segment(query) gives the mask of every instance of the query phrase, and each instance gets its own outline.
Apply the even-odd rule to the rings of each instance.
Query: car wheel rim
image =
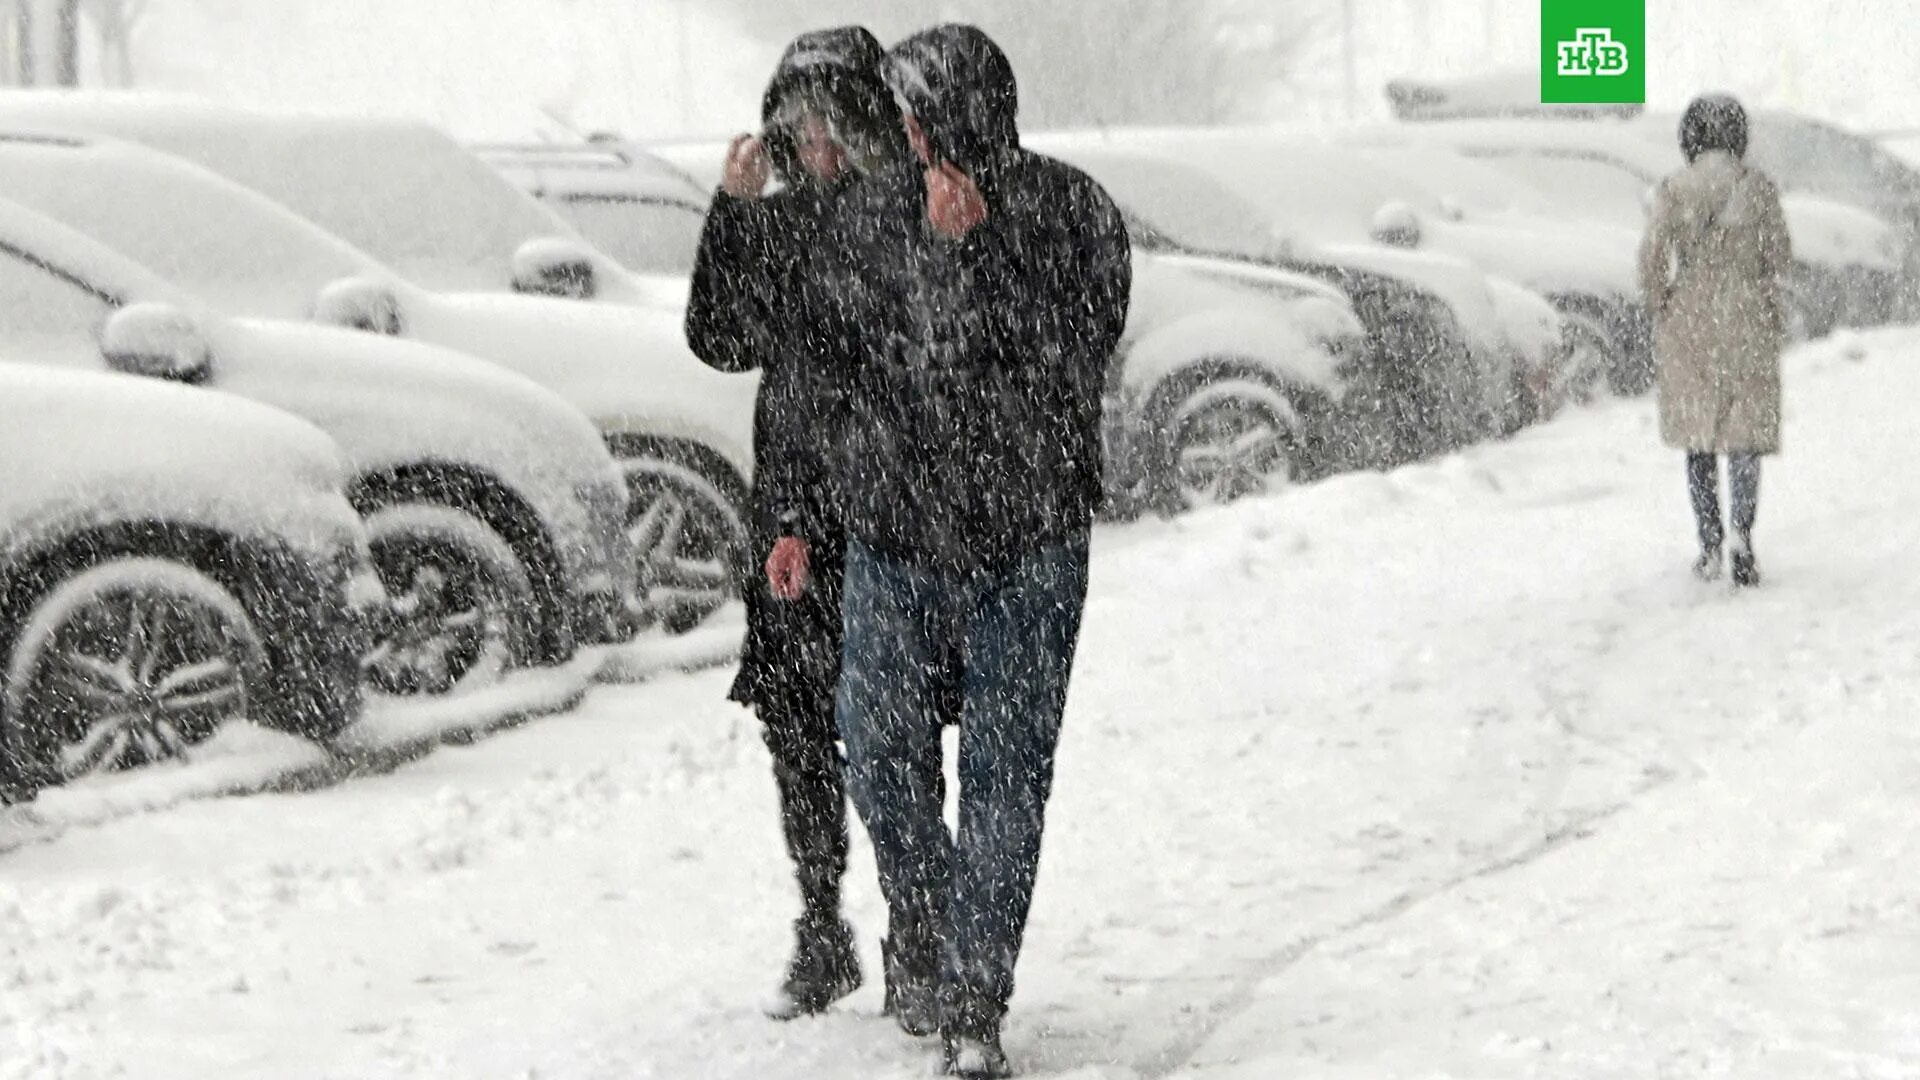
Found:
[[[388,620],[379,633],[364,665],[369,682],[378,691],[403,696],[447,694],[467,683],[503,675],[510,662],[510,618],[478,565],[441,546],[399,544],[376,545],[375,559],[391,601]]]
[[[1263,409],[1229,401],[1182,419],[1176,449],[1176,483],[1185,506],[1194,507],[1227,504],[1247,497],[1277,491],[1293,483],[1294,471],[1290,435],[1286,425]]]
[[[168,593],[137,589],[101,597],[80,607],[56,632],[36,680],[34,697],[43,722],[54,723],[58,736],[54,767],[62,781],[182,756],[226,722],[246,715],[249,695],[250,644],[221,613]]]
[[[1568,358],[1569,370],[1571,374],[1570,396],[1580,403],[1591,403],[1599,394],[1600,390],[1605,384],[1605,375],[1610,361],[1605,350],[1598,343],[1582,339],[1574,348]]]
[[[699,621],[726,602],[734,589],[730,562],[737,539],[718,510],[667,487],[649,489],[636,503],[637,512],[628,530],[639,565],[639,579],[648,607],[668,622]]]

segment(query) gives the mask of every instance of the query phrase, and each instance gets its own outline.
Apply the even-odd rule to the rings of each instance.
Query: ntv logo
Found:
[[[1614,40],[1610,31],[1605,28],[1583,28],[1576,31],[1575,39],[1557,42],[1558,56],[1558,75],[1563,77],[1606,76],[1621,76],[1629,71],[1629,51],[1627,46]]]
[[[1644,104],[1648,67],[1645,0],[1541,0],[1540,49],[1541,102],[1561,104]]]

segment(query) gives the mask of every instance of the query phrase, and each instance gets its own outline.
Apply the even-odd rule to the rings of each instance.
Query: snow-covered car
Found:
[[[538,144],[493,144],[473,147],[477,155],[514,183],[555,210],[592,243],[629,268],[644,273],[690,275],[711,194],[675,165],[632,143],[598,140],[574,145]]]
[[[1306,274],[1343,291],[1368,332],[1368,358],[1348,396],[1349,411],[1373,413],[1374,423],[1348,425],[1355,431],[1387,431],[1386,443],[1364,449],[1354,463],[1370,466],[1391,465],[1466,444],[1499,430],[1510,430],[1547,409],[1537,398],[1566,360],[1561,330],[1549,304],[1516,287],[1494,286],[1486,275],[1459,261],[1377,245],[1314,244],[1297,237],[1265,209],[1205,171],[1150,151],[1111,147],[1094,138],[1054,136],[1035,144],[1084,168],[1107,188],[1129,217],[1137,244],[1149,250],[1197,253]]]
[[[368,620],[385,606],[358,517],[343,494],[346,476],[333,444],[320,430],[277,410],[233,397],[124,376],[0,364],[0,457],[7,469],[0,504],[0,800],[22,801],[47,786],[103,770],[177,756],[235,717],[315,739],[331,738],[355,718],[361,696],[360,665]]]
[[[28,208],[0,198],[0,362],[158,375],[273,406],[315,424],[334,438],[351,469],[348,493],[365,520],[377,567],[394,603],[370,645],[365,669],[373,688],[395,694],[444,693],[489,681],[515,665],[564,661],[580,642],[621,640],[640,624],[622,476],[589,422],[555,395],[509,372],[433,346],[305,323],[224,317],[116,251]]]
[[[1436,121],[1361,132],[1356,138],[1444,146],[1484,161],[1531,184],[1568,216],[1640,232],[1654,185],[1683,163],[1673,132],[1678,119],[1667,117],[1620,122],[1521,119]],[[1796,333],[1818,337],[1838,326],[1876,326],[1914,310],[1914,274],[1906,267],[1916,248],[1888,219],[1828,192],[1848,189],[1810,190],[1783,180],[1782,202],[1795,249],[1793,274],[1789,283]],[[1756,123],[1753,154],[1757,162],[1766,158],[1765,123]]]
[[[499,365],[548,388],[590,419],[625,472],[641,594],[671,629],[683,629],[704,619],[733,593],[733,571],[744,542],[744,503],[751,466],[751,421],[756,378],[713,372],[690,353],[674,306],[574,303],[527,295],[437,292],[419,285],[266,197],[189,162],[131,143],[87,135],[0,134],[0,166],[10,196],[116,249],[227,314],[323,322],[450,349]]]
[[[1565,362],[1557,342],[1542,352],[1535,317],[1516,327],[1504,318],[1516,305],[1494,300],[1494,292],[1526,287],[1495,267],[1483,266],[1454,252],[1414,248],[1378,218],[1392,188],[1381,185],[1377,170],[1342,150],[1300,145],[1270,130],[1164,130],[1119,131],[1097,137],[1140,154],[1151,154],[1207,174],[1236,196],[1236,205],[1252,205],[1265,235],[1253,241],[1282,256],[1303,252],[1411,280],[1442,298],[1460,321],[1471,361],[1438,386],[1457,416],[1465,417],[1467,437],[1516,427],[1516,420],[1540,412],[1526,387],[1540,381],[1528,375]]]
[[[1344,467],[1356,435],[1343,427],[1341,404],[1366,352],[1364,330],[1340,292],[1310,278],[1220,258],[1160,251],[1136,245],[1130,315],[1109,389],[1106,441],[1109,511],[1119,516],[1227,501]],[[594,244],[657,264],[692,266],[708,195],[676,168],[638,149],[587,145],[483,151],[510,179],[569,214]],[[688,219],[691,227],[666,232],[659,225],[663,202]],[[577,214],[583,198],[592,200],[590,213]],[[640,246],[674,249],[648,254]]]
[[[185,158],[267,196],[428,289],[450,292],[510,292],[627,304],[676,303],[675,279],[635,273],[586,242],[556,214],[507,181],[444,131],[423,121],[270,112],[187,98],[113,92],[0,92],[0,126],[114,136]]]
[[[1329,157],[1359,167],[1356,174],[1340,188],[1346,206],[1356,208],[1380,199],[1368,228],[1376,242],[1454,255],[1547,298],[1575,331],[1601,352],[1600,361],[1577,374],[1582,380],[1605,374],[1615,391],[1637,391],[1648,387],[1651,370],[1651,336],[1636,280],[1638,232],[1616,224],[1562,214],[1524,180],[1445,148],[1419,145],[1291,144],[1290,161],[1317,172]]]
[[[1227,259],[1142,248],[1135,249],[1129,318],[1111,372],[1106,412],[1109,503],[1121,515],[1140,509],[1178,510],[1226,502],[1353,466],[1360,449],[1379,438],[1376,432],[1357,429],[1345,401],[1369,357],[1365,329],[1343,294],[1314,278]]]

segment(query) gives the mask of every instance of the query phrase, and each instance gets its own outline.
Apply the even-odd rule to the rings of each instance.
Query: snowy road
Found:
[[[1767,588],[1745,597],[1693,584],[1678,460],[1656,446],[1647,403],[1610,406],[1431,467],[1338,480],[1264,504],[1102,534],[1042,877],[1007,1046],[1024,1071],[1089,1080],[1161,1076],[1370,1078],[1920,1077],[1920,729],[1910,703],[1920,682],[1920,478],[1910,464],[1920,397],[1920,333],[1810,348],[1789,360],[1789,454],[1768,472],[1760,536]],[[929,1075],[934,1054],[879,1019],[876,984],[829,1018],[780,1027],[756,1012],[784,957],[793,902],[776,830],[771,783],[751,717],[722,702],[728,672],[598,690],[579,709],[381,776],[312,792],[193,803],[68,834],[3,856],[0,915],[10,954],[0,977],[0,1077],[909,1078]],[[880,903],[863,850],[851,898],[877,984]]]

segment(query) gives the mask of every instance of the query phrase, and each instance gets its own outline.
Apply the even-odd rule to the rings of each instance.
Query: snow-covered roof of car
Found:
[[[528,240],[557,235],[578,238],[567,224],[436,127],[419,121],[275,113],[209,102],[105,92],[70,94],[39,91],[0,92],[0,125],[49,131],[90,132],[130,139],[189,159],[266,195],[422,283],[439,288],[504,288],[511,279],[513,254]]]
[[[655,199],[684,205],[704,212],[710,195],[685,170],[637,145],[623,142],[602,141],[577,143],[484,144],[471,147],[475,154],[538,197],[596,196]]]
[[[1541,102],[1539,73],[1532,68],[1515,68],[1444,80],[1403,77],[1391,80],[1385,86],[1386,97],[1396,116],[1404,120],[1431,120],[1499,116],[1632,117],[1644,112],[1644,104],[1558,104]]]
[[[1280,219],[1290,235],[1318,243],[1349,242],[1369,236],[1374,216],[1384,204],[1405,200],[1403,188],[1358,157],[1350,148],[1324,140],[1304,139],[1285,129],[1249,128],[1241,129],[1133,129],[1065,136],[1044,146],[1070,157],[1102,142],[1175,157],[1218,178],[1266,211],[1269,220]]]
[[[151,301],[169,303],[199,315],[205,307],[186,293],[118,251],[41,212],[0,194],[0,247],[78,283],[91,292],[102,293],[113,302]]]
[[[1070,134],[1029,136],[1024,142],[1040,152],[1054,153],[1085,170],[1105,187],[1133,224],[1145,226],[1188,249],[1258,258],[1270,256],[1283,247],[1288,237],[1269,211],[1240,195],[1207,171],[1121,145],[1105,145]]]

